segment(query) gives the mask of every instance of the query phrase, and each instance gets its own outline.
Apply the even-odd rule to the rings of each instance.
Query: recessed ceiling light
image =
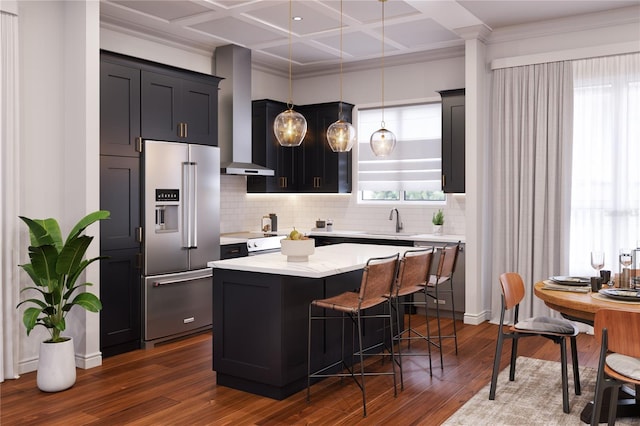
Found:
[[[304,19],[300,16],[295,16],[291,19],[293,19],[293,21],[301,21]]]

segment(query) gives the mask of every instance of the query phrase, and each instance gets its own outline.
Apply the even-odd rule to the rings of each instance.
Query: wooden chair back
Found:
[[[637,358],[640,358],[640,312],[632,312],[615,309],[600,309],[596,312],[594,324],[594,332],[598,340],[602,340],[602,330],[606,327],[608,336],[607,348],[609,351]]]
[[[499,279],[502,291],[504,303],[504,308],[507,310],[511,309],[519,304],[523,299],[525,295],[525,287],[521,276],[517,273],[512,272],[508,272],[500,275]]]

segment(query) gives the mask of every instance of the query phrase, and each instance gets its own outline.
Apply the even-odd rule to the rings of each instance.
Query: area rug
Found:
[[[580,419],[580,413],[587,403],[593,399],[596,379],[596,369],[584,367],[580,368],[581,395],[575,395],[571,367],[569,366],[569,382],[570,414],[565,414],[562,410],[562,399],[560,366],[558,362],[547,361],[518,356],[515,381],[508,381],[509,371],[508,367],[499,373],[495,400],[489,400],[489,383],[442,424],[451,426],[456,425],[472,426],[477,425],[584,425]],[[615,425],[640,425],[640,419],[632,418],[618,418]]]

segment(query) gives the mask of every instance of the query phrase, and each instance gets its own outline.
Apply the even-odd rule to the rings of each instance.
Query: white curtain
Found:
[[[570,196],[573,92],[571,64],[567,61],[494,70],[492,79],[492,196],[490,200],[493,209],[492,244],[492,321],[496,320],[500,314],[501,294],[498,278],[502,272],[518,272],[527,285],[525,298],[520,308],[521,318],[537,315],[549,315],[550,311],[533,293],[533,284],[552,275],[566,273],[568,269],[569,206]]]
[[[605,57],[573,61],[575,101],[571,223],[570,273],[576,275],[596,275],[590,264],[590,251],[605,251],[605,269],[619,272],[618,252],[622,248],[636,248],[640,246],[640,53],[626,55]]]
[[[19,285],[18,260],[19,256],[17,215],[19,183],[17,179],[18,151],[18,22],[17,16],[0,11],[0,131],[1,144],[0,157],[0,186],[2,194],[2,207],[0,211],[1,277],[0,302],[0,381],[18,377],[17,364],[18,337],[17,332],[19,322],[16,307],[18,301]]]

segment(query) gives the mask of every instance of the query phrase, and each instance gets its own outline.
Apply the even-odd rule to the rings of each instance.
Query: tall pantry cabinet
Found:
[[[101,263],[100,281],[100,296],[103,306],[100,315],[100,348],[105,357],[141,348],[142,298],[141,269],[142,265],[141,240],[141,171],[139,143],[142,139],[149,139],[217,145],[218,77],[182,70],[103,51],[101,55],[100,86],[100,209],[111,211],[111,219],[101,222],[100,241],[100,255],[106,257]]]

